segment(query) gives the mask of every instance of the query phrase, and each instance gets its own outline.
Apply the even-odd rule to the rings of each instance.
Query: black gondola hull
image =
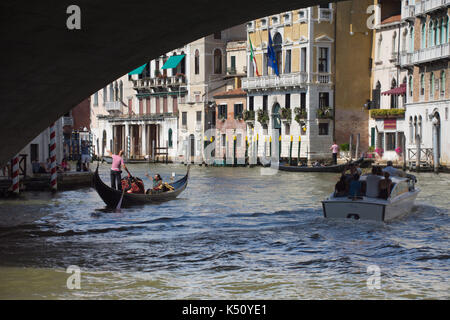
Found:
[[[136,205],[141,205],[164,202],[175,199],[187,186],[189,173],[189,167],[188,169],[188,173],[181,179],[171,184],[174,188],[174,190],[155,194],[134,194],[124,193],[123,196],[121,207],[128,207]],[[93,177],[93,185],[97,192],[101,198],[109,208],[116,208],[122,195],[122,192],[114,189],[105,184],[100,178],[98,172],[98,165]]]
[[[343,172],[348,164],[339,164],[341,165],[337,165],[318,167],[309,167],[282,165],[279,166],[279,170],[283,171],[294,172],[313,172],[334,173],[339,173]],[[356,161],[352,163],[359,164],[363,162],[363,158],[361,158]]]

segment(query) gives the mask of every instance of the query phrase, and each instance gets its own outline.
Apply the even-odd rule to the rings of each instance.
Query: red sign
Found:
[[[396,130],[396,120],[398,119],[384,119],[384,130]]]

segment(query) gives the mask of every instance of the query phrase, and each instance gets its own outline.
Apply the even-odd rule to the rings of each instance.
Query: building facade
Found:
[[[402,1],[402,20],[408,24],[409,32],[407,38],[410,42],[409,49],[404,51],[401,55],[400,60],[401,67],[408,71],[407,92],[407,98],[405,120],[407,158],[412,166],[419,159],[422,165],[427,166],[450,165],[450,134],[449,117],[450,99],[449,68],[450,50],[449,35],[450,1],[446,0],[433,0],[409,1]]]
[[[348,141],[348,135],[360,133],[363,143],[367,143],[367,112],[361,109],[369,97],[369,89],[370,78],[368,70],[371,48],[370,31],[365,24],[367,17],[366,10],[371,1],[349,1],[342,3],[321,5],[282,13],[249,22],[247,27],[248,35],[248,77],[243,80],[243,87],[248,93],[247,109],[256,113],[255,122],[248,121],[248,132],[253,133],[258,141],[275,139],[280,135],[282,144],[281,157],[289,157],[289,143],[292,138],[302,139],[300,157],[310,160],[331,158],[330,146],[335,138],[340,143]],[[267,50],[269,32],[272,38],[279,72],[279,77],[267,65]],[[258,143],[258,156],[267,154],[263,143]],[[357,50],[356,57],[348,55],[348,49],[351,45]],[[250,42],[253,48],[256,64],[252,64]],[[355,12],[354,16],[348,12]],[[298,150],[292,152],[297,155]]]
[[[411,48],[412,44],[409,40],[410,29],[407,22],[401,19],[401,3],[397,1],[384,1],[379,6],[380,10],[379,23],[375,24],[374,35],[374,43],[372,71],[372,101],[369,106],[370,110],[369,125],[369,143],[373,150],[372,155],[378,159],[396,161],[402,161],[404,154],[405,124],[405,111],[407,100],[407,81],[408,75],[407,71],[400,68],[400,55]]]

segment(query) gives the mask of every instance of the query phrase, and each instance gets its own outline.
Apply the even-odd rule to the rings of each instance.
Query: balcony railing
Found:
[[[245,89],[253,89],[274,88],[294,86],[302,86],[306,84],[308,80],[308,74],[302,72],[300,73],[281,74],[280,77],[273,75],[268,76],[254,77],[246,78],[242,79],[242,87]]]
[[[313,73],[312,76],[312,83],[321,84],[331,84],[331,74],[327,73]]]
[[[443,8],[448,5],[450,5],[450,0],[423,0],[415,4],[415,15],[421,15],[431,11]]]
[[[417,50],[412,53],[406,53],[401,56],[401,60],[400,62],[402,66],[406,66],[410,65],[419,64],[441,59],[448,58],[450,57],[450,43],[447,43],[428,48]]]
[[[105,103],[105,109],[109,112],[121,111],[121,101],[110,101]]]
[[[331,16],[332,14],[331,9],[322,8],[320,9],[319,10],[319,20],[331,20]]]
[[[186,80],[185,76],[172,76],[170,77],[166,77],[146,78],[135,80],[133,80],[133,85],[135,89],[153,88],[156,87],[177,86],[186,84]]]
[[[402,6],[401,17],[404,20],[410,19],[414,19],[415,13],[415,5],[404,5],[406,6]]]
[[[62,124],[63,128],[65,126],[73,126],[73,117],[65,117],[65,115],[62,119]]]

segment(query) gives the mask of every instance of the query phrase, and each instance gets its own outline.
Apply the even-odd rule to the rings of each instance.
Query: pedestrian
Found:
[[[111,183],[111,187],[118,190],[122,191],[121,178],[121,172],[122,174],[121,168],[123,167],[126,171],[127,169],[124,163],[123,156],[124,151],[122,150],[119,151],[118,155],[113,155],[108,149],[107,153],[112,157],[112,164],[110,173]],[[117,187],[116,189],[116,185],[117,183]]]
[[[336,166],[337,162],[337,155],[339,151],[339,147],[336,143],[336,141],[334,141],[332,147],[331,145],[330,150],[332,150],[333,162]]]
[[[90,160],[89,149],[90,146],[89,143],[85,140],[82,141],[81,152],[81,162],[83,166],[83,171],[88,171],[89,169],[89,165],[91,158]],[[84,170],[85,169],[87,170]]]

